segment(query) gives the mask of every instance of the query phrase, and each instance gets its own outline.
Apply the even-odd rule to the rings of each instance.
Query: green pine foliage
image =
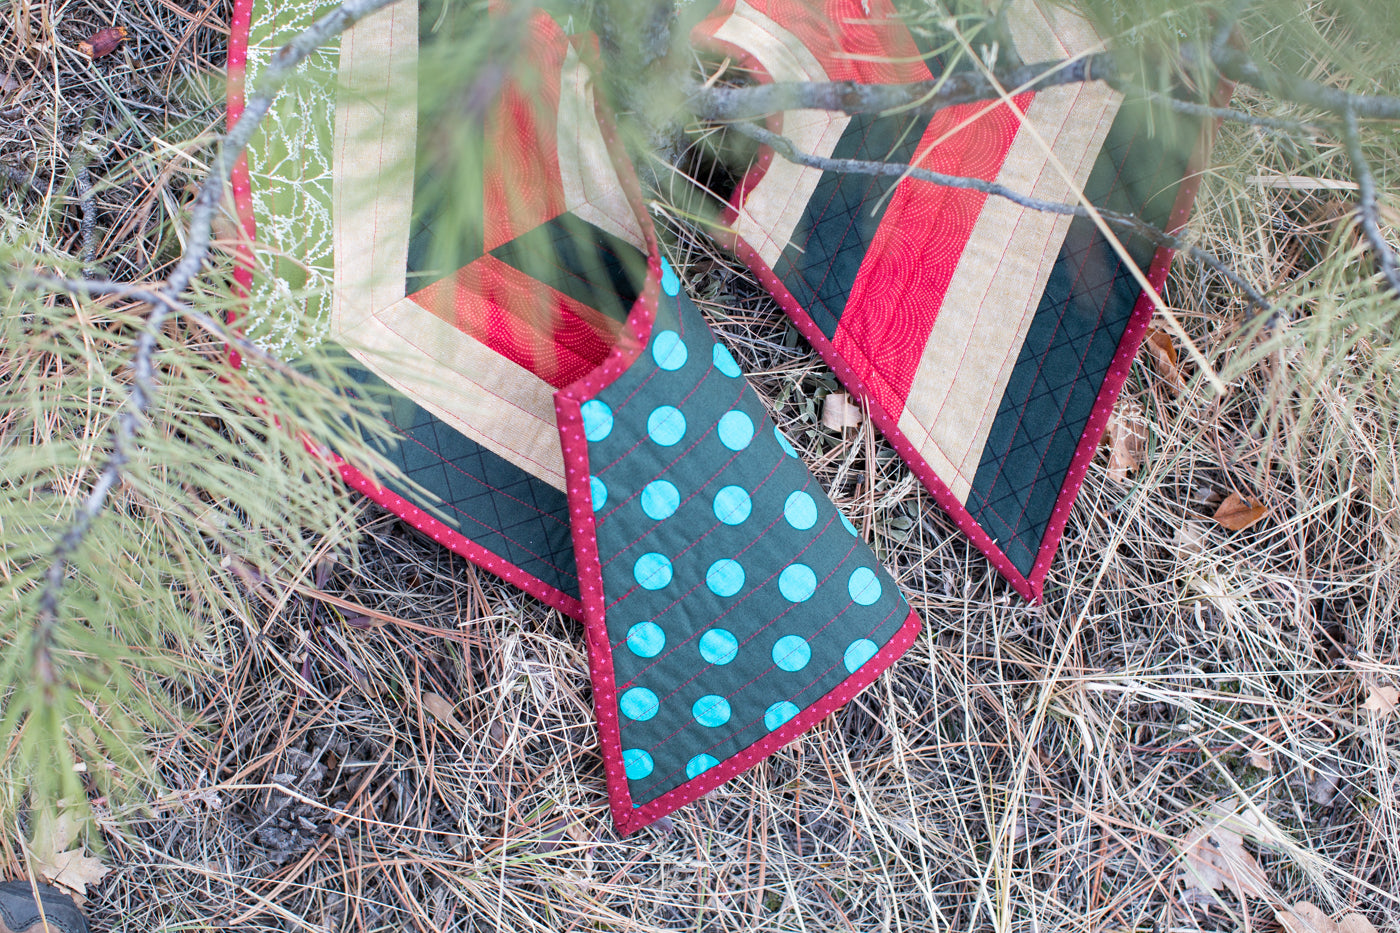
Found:
[[[301,578],[328,550],[350,555],[360,506],[337,481],[329,450],[374,474],[388,470],[368,441],[385,433],[372,405],[353,399],[342,363],[305,333],[283,354],[296,368],[252,360],[233,371],[226,341],[186,316],[163,328],[154,360],[156,389],[117,485],[65,569],[57,617],[45,621],[39,604],[57,547],[111,453],[116,421],[129,403],[134,347],[150,308],[135,300],[82,298],[27,282],[34,272],[82,278],[81,264],[60,232],[62,210],[47,200],[27,213],[4,213],[0,262],[5,304],[0,317],[0,737],[0,819],[62,799],[138,797],[161,783],[145,739],[150,724],[173,727],[199,742],[198,711],[180,705],[178,684],[184,677],[216,677],[230,623],[254,627],[262,577]],[[1375,503],[1395,502],[1397,478],[1371,471],[1364,438],[1393,436],[1399,402],[1400,302],[1379,283],[1368,248],[1346,221],[1300,240],[1301,258],[1282,273],[1276,263],[1284,224],[1302,224],[1312,194],[1292,196],[1250,181],[1264,175],[1350,180],[1350,168],[1337,136],[1324,131],[1289,134],[1226,123],[1202,191],[1194,236],[1267,292],[1283,315],[1271,328],[1223,284],[1206,281],[1195,296],[1190,331],[1228,386],[1265,363],[1273,380],[1261,395],[1229,402],[1250,405],[1268,456],[1286,463],[1293,443],[1330,444],[1335,484],[1371,483]],[[698,63],[686,52],[685,31],[704,5],[682,5],[669,32],[658,26],[657,4],[620,1],[568,8],[575,28],[598,27],[611,95],[642,175],[668,194],[673,216],[712,217],[676,190],[692,182],[697,147],[711,162],[733,156],[683,112],[684,92]],[[1375,94],[1400,92],[1400,22],[1387,3],[1336,0],[1331,17],[1306,16],[1307,0],[1272,0],[1240,7],[1239,30],[1252,57],[1297,74]],[[441,81],[423,90],[424,106],[464,117],[434,123],[432,153],[468,153],[480,148],[482,103],[503,80],[522,34],[520,17],[502,16],[483,28],[482,5],[441,2],[423,21],[453,38],[432,52]],[[1165,90],[1191,74],[1178,65],[1183,46],[1213,41],[1222,6],[1183,0],[1079,0],[1150,84]],[[972,3],[932,4],[917,28],[959,32],[945,44],[951,57],[991,48],[998,30],[994,10]],[[187,301],[193,309],[217,321],[240,304],[229,255],[215,252]],[[476,164],[455,157],[435,164],[446,240],[481,208],[453,197]],[[1388,124],[1366,124],[1363,142],[1383,192],[1400,162],[1400,140]],[[1248,113],[1312,122],[1329,116],[1243,88],[1234,105]],[[1385,423],[1383,429],[1318,433],[1303,428],[1318,415]],[[170,229],[164,248],[173,253],[178,233]]]
[[[126,299],[91,300],[24,286],[9,289],[0,322],[0,671],[0,733],[9,739],[0,760],[0,820],[8,821],[21,808],[100,795],[119,800],[161,784],[151,765],[143,727],[159,722],[199,741],[198,712],[181,706],[174,686],[185,676],[217,676],[228,624],[253,624],[259,579],[271,575],[302,576],[319,555],[341,548],[354,537],[358,507],[340,484],[326,451],[333,450],[372,473],[382,467],[364,440],[384,430],[372,407],[352,400],[339,362],[313,346],[303,347],[296,369],[251,361],[234,371],[226,342],[189,319],[166,326],[154,356],[157,388],[115,489],[66,566],[56,617],[46,621],[39,605],[56,548],[112,452],[115,423],[129,402],[130,364],[148,307]],[[193,308],[216,317],[238,305],[225,256],[189,296]],[[39,250],[20,241],[0,257],[11,285],[40,258]],[[70,261],[42,264],[78,276]]]

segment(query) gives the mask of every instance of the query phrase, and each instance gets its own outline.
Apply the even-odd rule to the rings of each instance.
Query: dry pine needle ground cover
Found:
[[[1392,372],[1360,382],[1308,381],[1318,362],[1302,343],[1254,357],[1240,302],[1180,263],[1165,295],[1179,322],[1229,384],[1216,393],[1166,326],[1138,360],[1106,443],[1086,482],[1040,608],[1020,601],[958,534],[867,422],[836,430],[821,424],[835,380],[758,287],[657,203],[690,289],[831,496],[873,543],[926,622],[927,632],[890,674],[808,736],[658,827],[621,840],[609,828],[579,626],[365,507],[358,539],[325,540],[319,563],[271,577],[248,573],[237,611],[220,620],[222,649],[173,685],[191,713],[190,724],[148,737],[160,792],[144,807],[105,808],[87,847],[110,871],[87,891],[97,929],[128,930],[991,930],[1400,929],[1400,464]],[[94,205],[93,256],[113,278],[155,277],[177,252],[184,207],[219,129],[229,5],[165,0],[17,0],[0,10],[0,210],[63,255],[84,254],[79,195]],[[1344,190],[1294,175],[1287,146],[1267,133],[1227,126],[1199,203],[1198,236],[1255,281],[1275,285],[1306,277],[1327,253],[1357,248]],[[115,52],[91,62],[74,51],[94,31],[119,24],[128,36]],[[24,875],[28,824],[4,827],[4,875]]]

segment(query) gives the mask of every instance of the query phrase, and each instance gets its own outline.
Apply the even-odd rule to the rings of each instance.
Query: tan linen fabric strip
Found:
[[[550,385],[405,297],[405,280],[412,205],[416,126],[417,4],[396,4],[366,19],[342,36],[336,116],[333,193],[335,266],[331,335],[370,370],[450,426],[517,466],[562,491],[566,486]]]
[[[958,499],[965,503],[1001,399],[1069,226],[1070,218],[1024,208],[1004,199],[988,198],[963,252],[925,348],[898,426]],[[1047,89],[1036,94],[1025,115],[1073,176],[1067,180],[1052,164],[1034,133],[1018,132],[996,181],[1018,192],[1053,201],[1075,202],[1092,169],[1118,107],[1120,95],[1098,82]],[[1028,61],[1055,60],[1098,48],[1100,41],[1086,22],[1062,10],[1045,8],[1038,2],[1018,2],[1009,20],[1019,53]]]
[[[555,417],[552,386],[406,298],[376,313],[369,331],[383,350],[390,343],[413,352],[392,360],[387,352],[375,353],[376,373],[457,430],[555,488],[565,491],[564,466]]]
[[[574,214],[645,252],[647,248],[641,226],[619,178],[596,115],[592,76],[571,45],[562,65],[556,141],[565,205]]]
[[[778,261],[822,176],[820,169],[798,166],[774,156],[759,182],[748,190],[735,222],[735,229],[771,269]],[[828,81],[823,66],[797,37],[748,4],[739,0],[733,13],[716,32],[716,38],[748,50],[775,81]],[[831,156],[850,118],[844,115],[812,110],[784,111],[780,130],[799,150],[823,157]]]

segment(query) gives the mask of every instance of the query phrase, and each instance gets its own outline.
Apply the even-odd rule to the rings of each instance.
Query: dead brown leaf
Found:
[[[1146,337],[1145,345],[1152,359],[1154,369],[1159,377],[1164,381],[1178,394],[1185,390],[1185,381],[1180,371],[1177,351],[1170,335],[1159,329],[1153,328]]]
[[[35,866],[40,876],[47,882],[66,888],[85,898],[88,884],[98,884],[110,870],[100,860],[86,856],[80,847],[57,854],[50,859],[40,860]]]
[[[46,881],[66,888],[76,893],[80,898],[86,896],[86,885],[98,883],[109,871],[100,860],[85,855],[82,845],[73,846],[82,828],[82,810],[60,803],[58,812],[46,811],[37,818],[30,848],[34,872]]]
[[[85,40],[78,43],[78,51],[89,58],[98,58],[114,52],[127,36],[127,30],[122,26],[101,29],[94,33]]]
[[[1362,705],[1364,709],[1379,715],[1386,715],[1395,711],[1400,705],[1400,689],[1390,686],[1377,686],[1371,685],[1369,689],[1368,697]]]
[[[456,718],[454,705],[438,694],[431,692],[427,692],[422,695],[422,706],[441,724],[462,737],[468,737],[469,733],[466,727]]]
[[[1336,933],[1337,927],[1326,912],[1309,902],[1297,902],[1291,909],[1284,909],[1277,911],[1276,916],[1285,933]]]
[[[1124,401],[1115,407],[1107,425],[1105,433],[1109,451],[1107,475],[1117,483],[1126,483],[1129,476],[1142,466],[1146,455],[1148,435],[1147,421],[1141,406],[1133,401]]]
[[[1377,928],[1363,915],[1357,912],[1347,912],[1336,923],[1338,933],[1378,933]]]
[[[831,393],[826,396],[824,403],[821,420],[823,426],[834,430],[840,431],[846,428],[858,426],[863,419],[863,414],[858,404],[854,403],[849,395],[845,393]]]
[[[1242,835],[1218,825],[1207,825],[1198,830],[1182,842],[1187,869],[1180,877],[1186,897],[1190,902],[1202,902],[1214,899],[1213,892],[1224,888],[1231,890],[1242,902],[1245,895],[1263,898],[1277,897],[1255,858],[1244,848]]]
[[[1276,912],[1276,916],[1285,933],[1377,933],[1376,929],[1366,917],[1356,912],[1345,913],[1338,921],[1333,921],[1326,911],[1309,902],[1297,902],[1291,909],[1281,909]]]
[[[1212,517],[1220,525],[1230,531],[1240,531],[1248,528],[1260,521],[1267,513],[1267,508],[1263,503],[1253,500],[1246,501],[1237,493],[1232,492],[1217,509]]]

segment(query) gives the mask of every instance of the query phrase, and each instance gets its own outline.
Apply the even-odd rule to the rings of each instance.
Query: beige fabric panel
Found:
[[[1004,199],[988,197],[959,262],[924,351],[899,427],[961,502],[966,502],[995,414],[1072,218],[1026,209]],[[1098,82],[1052,88],[1035,94],[1025,116],[1038,133],[1018,132],[996,181],[1018,192],[1053,201],[1075,202],[1092,169],[1119,105],[1120,95]],[[1057,60],[1099,48],[1100,42],[1089,25],[1065,11],[1021,1],[1014,7],[1009,20],[1019,53],[1028,61]],[[1068,179],[1053,165],[1042,144],[1042,138],[1071,175]]]
[[[417,4],[394,4],[357,25],[342,37],[335,134],[333,199],[335,264],[331,335],[377,376],[465,435],[557,489],[566,488],[550,385],[404,296],[413,194],[412,169],[416,148]]]
[[[549,384],[406,298],[376,313],[364,330],[377,353],[367,363],[384,379],[456,430],[557,489],[565,491],[564,467],[553,400],[554,389]]]
[[[557,122],[556,142],[565,203],[568,209],[583,219],[631,244],[644,253],[648,251],[639,221],[619,178],[596,115],[592,76],[570,44],[561,70],[560,101]]]
[[[396,3],[358,24],[342,36],[333,159],[334,291],[332,298],[332,335],[338,340],[354,340],[358,325],[378,308],[387,307],[404,297],[413,192],[413,167],[416,149],[417,5]]]
[[[735,222],[735,229],[771,269],[778,262],[822,175],[822,170],[796,165],[774,155],[761,180],[748,191]],[[715,33],[717,38],[750,51],[774,81],[828,81],[824,67],[799,39],[769,17],[740,0],[733,13]],[[796,110],[783,112],[781,131],[801,151],[824,157],[831,155],[851,118],[844,115],[812,110]]]

